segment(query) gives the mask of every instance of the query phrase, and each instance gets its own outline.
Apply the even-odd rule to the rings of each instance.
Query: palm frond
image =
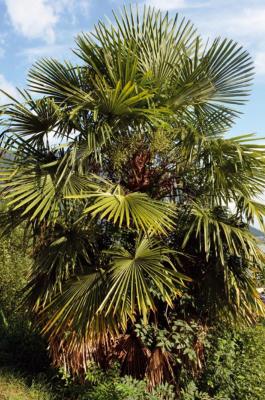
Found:
[[[81,276],[67,283],[62,292],[57,294],[54,299],[44,310],[43,319],[48,318],[43,332],[52,332],[53,336],[64,331],[69,326],[78,334],[95,336],[100,332],[108,331],[113,333],[126,329],[128,318],[133,321],[136,312],[146,319],[151,310],[156,312],[155,295],[150,288],[150,284],[168,305],[172,307],[174,299],[180,294],[185,281],[190,279],[177,271],[170,257],[174,252],[152,239],[142,238],[136,246],[134,255],[122,248],[105,251],[110,258],[110,266],[98,269],[85,276]]]
[[[114,334],[118,332],[118,328],[121,327],[120,321],[115,319],[112,315],[107,316],[102,313],[98,313],[98,309],[104,300],[106,293],[106,277],[102,271],[96,271],[84,276],[80,276],[76,279],[64,285],[64,290],[56,296],[50,304],[48,304],[40,314],[40,318],[43,323],[43,333],[48,334],[50,338],[56,338],[57,335],[62,337],[66,329],[77,333],[78,337],[88,337],[96,339],[98,335],[110,332]]]
[[[63,211],[69,210],[70,204],[65,200],[65,196],[87,189],[88,179],[74,172],[68,162],[69,158],[45,148],[39,149],[35,148],[28,142],[21,138],[16,140],[13,137],[12,142],[13,146],[17,146],[16,152],[10,152],[9,157],[4,157],[1,162],[0,169],[1,195],[7,206],[11,212],[18,212],[21,217],[32,222],[42,223],[44,220],[48,223],[55,223],[58,218]]]
[[[7,107],[5,114],[8,119],[7,127],[4,131],[6,135],[11,136],[14,134],[18,136],[25,137],[33,143],[36,142],[42,144],[44,137],[53,132],[58,124],[60,117],[60,109],[52,100],[48,99],[33,100],[31,96],[26,91],[24,94],[24,103],[20,102],[16,102]]]
[[[76,225],[72,220],[73,216],[68,214],[68,225],[58,223],[50,229],[46,229],[38,240],[34,239],[33,263],[29,279],[25,289],[27,302],[36,312],[40,308],[42,308],[51,301],[58,292],[62,292],[65,282],[77,274],[84,273],[91,265],[94,254],[94,237],[95,231],[89,226]]]
[[[250,232],[247,226],[241,226],[234,222],[231,215],[230,221],[226,213],[222,208],[212,209],[206,209],[200,204],[193,202],[191,210],[191,217],[190,226],[185,235],[184,241],[182,246],[184,248],[192,237],[197,239],[200,245],[200,249],[208,259],[212,253],[218,260],[219,258],[222,265],[226,265],[226,257],[228,254],[238,256],[244,255],[251,262],[260,264],[261,260],[260,256],[261,254],[255,238]]]
[[[145,320],[150,310],[156,311],[155,303],[153,295],[150,289],[150,283],[152,282],[154,287],[169,306],[173,307],[173,299],[180,294],[180,289],[184,279],[189,279],[183,275],[177,272],[169,256],[172,254],[172,250],[160,245],[151,239],[142,238],[136,246],[134,255],[122,248],[107,252],[111,255],[112,263],[110,274],[110,288],[99,310],[105,310],[106,314],[116,314],[120,307],[122,313],[126,312],[128,307],[128,299],[132,315],[136,309]]]
[[[241,137],[225,139],[221,137],[216,138],[211,137],[207,140],[201,141],[201,145],[198,154],[198,161],[201,165],[200,169],[204,177],[204,183],[205,187],[208,192],[209,204],[225,204],[227,205],[232,202],[236,202],[240,196],[250,199],[261,195],[265,188],[265,181],[263,171],[265,164],[265,146],[257,143],[247,143],[253,136],[245,135]]]
[[[174,209],[169,203],[153,200],[146,194],[137,192],[125,193],[122,186],[109,184],[105,191],[101,190],[98,190],[82,195],[69,196],[72,198],[92,199],[93,204],[85,208],[84,213],[86,214],[90,214],[94,217],[98,216],[102,219],[106,218],[107,220],[119,225],[120,227],[124,225],[128,227],[134,227],[138,230],[155,232],[161,234],[165,234],[174,227],[174,219],[175,213]]]

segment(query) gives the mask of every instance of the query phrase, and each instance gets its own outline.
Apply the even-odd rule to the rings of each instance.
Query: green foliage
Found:
[[[183,366],[183,369],[190,367],[193,365],[194,367],[200,362],[199,357],[195,350],[195,345],[202,348],[209,346],[208,338],[204,329],[200,324],[195,321],[187,321],[178,319],[173,315],[170,314],[168,317],[170,321],[168,327],[169,328],[160,328],[155,324],[135,324],[135,331],[138,336],[146,347],[151,349],[156,347],[161,348],[163,352],[169,352],[176,363]]]
[[[2,238],[0,241],[0,309],[2,312],[2,319],[4,315],[9,318],[15,311],[21,298],[21,292],[27,281],[27,277],[30,267],[30,258],[25,253],[25,249],[23,250],[23,229],[18,229],[8,238]]]
[[[128,376],[120,377],[118,366],[114,366],[106,371],[104,371],[95,364],[91,363],[87,372],[84,384],[82,385],[78,385],[71,381],[70,377],[66,378],[67,386],[65,393],[66,397],[73,398],[76,400],[104,400],[108,399],[119,400],[175,400],[176,398],[174,387],[166,383],[164,384],[158,385],[151,390],[147,390],[147,382],[143,380],[138,380]]]
[[[124,377],[116,382],[106,381],[108,382],[98,384],[95,388],[88,391],[88,393],[83,396],[81,396],[80,400],[104,400],[108,398],[111,398],[115,400],[172,400],[176,399],[174,392],[174,388],[167,384],[163,384],[156,387],[150,392],[147,391],[147,385],[145,381],[138,381],[135,379],[128,377]]]
[[[136,324],[135,331],[145,346],[151,350],[157,348],[162,349],[163,354],[168,355],[173,369],[172,380],[178,381],[178,386],[182,392],[187,385],[194,383],[205,367],[202,355],[210,346],[209,336],[205,327],[193,320],[188,321],[177,319],[175,315],[170,314],[168,317],[169,321],[170,321],[167,328],[160,328],[154,324],[147,325],[145,324]],[[193,390],[190,387],[187,391]]]
[[[213,400],[213,399],[208,393],[199,391],[195,382],[196,381],[191,381],[186,385],[185,389],[181,389],[180,396],[180,400]],[[220,399],[218,400],[225,400],[224,398]]]
[[[28,373],[37,374],[42,371],[47,370],[49,366],[49,361],[46,349],[47,345],[37,332],[32,323],[29,312],[22,306],[21,302],[23,298],[23,289],[27,281],[27,277],[30,270],[31,260],[23,248],[23,229],[18,229],[7,239],[2,238],[0,241],[0,253],[1,257],[0,262],[0,364],[3,366],[9,366]]]
[[[39,60],[28,73],[28,91],[20,91],[20,100],[1,107],[2,117],[0,180],[0,196],[7,206],[0,213],[0,228],[5,234],[20,226],[25,226],[33,261],[26,289],[27,307],[34,312],[40,329],[47,336],[57,364],[64,363],[72,373],[84,374],[84,365],[96,357],[100,365],[108,364],[110,356],[121,361],[121,367],[134,376],[149,379],[148,384],[153,387],[164,381],[186,384],[189,378],[188,366],[194,378],[202,369],[205,337],[199,326],[227,321],[251,323],[257,316],[265,314],[265,308],[257,293],[255,277],[264,264],[265,257],[247,226],[256,218],[264,229],[265,206],[256,200],[265,191],[265,147],[252,135],[224,137],[239,112],[238,105],[245,103],[253,73],[253,64],[250,55],[234,41],[217,39],[205,45],[191,23],[150,8],[141,11],[125,8],[120,16],[114,14],[114,23],[99,23],[91,34],[82,34],[77,37],[77,64],[46,59]],[[115,398],[116,385],[103,381],[98,387],[112,392],[109,396]],[[3,291],[9,296],[9,278],[6,272]],[[9,322],[2,305],[2,325],[6,328]],[[59,145],[51,144],[51,131]],[[10,306],[3,296],[6,310]],[[147,328],[140,327],[142,319]],[[177,317],[170,320],[170,312]]]
[[[205,373],[205,377],[209,391],[215,395],[222,396],[228,400],[235,392],[235,386],[234,375],[236,367],[238,348],[238,341],[239,337],[236,332],[230,331],[225,331],[222,336],[214,336],[212,345],[208,357],[207,369]]]
[[[242,332],[239,339],[236,361],[236,366],[234,374],[235,388],[234,399],[239,400],[248,400],[246,399],[260,400],[263,398],[265,390],[265,374],[263,366],[265,362],[265,332],[264,327],[259,326],[254,329],[248,329]]]
[[[212,340],[212,344],[209,350],[206,363],[206,369],[201,379],[196,386],[208,393],[209,399],[218,400],[261,400],[264,398],[265,384],[265,373],[263,367],[265,360],[265,331],[263,325],[245,329],[239,331],[233,331],[225,330],[221,335],[217,331]],[[199,391],[196,387],[194,391],[194,399],[202,399],[196,395]]]

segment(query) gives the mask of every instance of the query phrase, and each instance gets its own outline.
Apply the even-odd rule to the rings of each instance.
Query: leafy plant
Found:
[[[240,111],[238,106],[245,103],[253,73],[253,63],[248,53],[232,40],[217,39],[205,46],[191,23],[162,13],[149,7],[140,12],[132,8],[124,9],[121,15],[114,14],[113,24],[99,22],[92,34],[80,34],[76,41],[77,64],[47,59],[39,60],[28,74],[28,89],[20,92],[20,101],[11,98],[10,103],[1,107],[2,117],[0,183],[0,196],[5,205],[0,214],[0,228],[6,235],[18,227],[24,227],[33,259],[30,276],[25,287],[26,302],[43,334],[47,337],[54,363],[74,375],[84,378],[87,363],[94,361],[105,369],[115,360],[119,360],[122,373],[141,379],[147,379],[150,389],[166,382],[177,385],[188,377],[182,377],[183,365],[190,365],[192,374],[197,375],[202,368],[204,347],[199,327],[215,323],[252,322],[265,311],[256,289],[256,277],[264,264],[264,255],[248,228],[255,218],[264,229],[265,206],[256,200],[265,190],[265,147],[252,135],[225,137]],[[142,319],[150,331],[136,330]],[[177,316],[171,322],[169,315]]]
[[[198,387],[208,393],[215,400],[223,399],[232,400],[245,400],[250,399],[261,400],[264,395],[264,373],[262,367],[265,358],[264,345],[264,327],[260,326],[249,328],[239,331],[232,331],[226,330],[221,333],[217,331],[213,337],[212,345],[207,356],[206,369],[201,381],[197,382]]]
[[[29,313],[22,305],[23,293],[23,289],[27,281],[27,276],[30,271],[31,260],[28,254],[23,249],[23,229],[16,229],[9,238],[2,238],[0,241],[0,250],[1,254],[0,265],[0,364],[4,367],[8,366],[19,371],[21,370],[25,373],[36,375],[41,372],[48,370],[50,362],[46,349],[47,344],[36,330],[32,323]]]

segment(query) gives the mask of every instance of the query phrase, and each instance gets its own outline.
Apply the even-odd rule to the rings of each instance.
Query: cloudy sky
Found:
[[[0,13],[1,17],[0,32],[0,87],[12,94],[15,94],[15,87],[25,87],[27,71],[32,63],[39,58],[49,56],[61,59],[74,59],[71,50],[75,47],[74,38],[79,32],[92,30],[95,23],[100,19],[111,17],[111,9],[118,10],[122,5],[131,3],[131,1],[121,0],[0,0]],[[233,129],[233,133],[245,133],[254,132],[265,137],[265,0],[144,0],[139,0],[138,5],[148,4],[169,12],[173,14],[177,12],[193,21],[204,38],[220,36],[234,39],[248,49],[254,60],[256,68],[256,75],[251,96],[248,104],[243,107],[244,114]]]

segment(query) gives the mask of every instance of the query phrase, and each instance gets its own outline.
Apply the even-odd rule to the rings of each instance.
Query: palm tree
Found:
[[[92,34],[80,34],[76,40],[77,65],[48,58],[38,61],[29,72],[27,90],[20,92],[20,101],[10,97],[10,103],[2,107],[2,126],[1,197],[6,206],[1,213],[1,226],[4,234],[22,224],[33,251],[32,271],[26,289],[27,302],[37,315],[44,334],[48,336],[55,363],[64,360],[73,371],[81,371],[91,358],[106,366],[114,359],[119,359],[123,371],[142,377],[147,375],[152,385],[174,376],[175,358],[154,343],[148,347],[139,336],[135,327],[141,325],[169,329],[174,318],[195,319],[212,325],[216,320],[250,322],[265,311],[255,288],[255,274],[261,267],[265,259],[247,225],[256,218],[264,229],[265,206],[258,200],[265,188],[265,148],[251,135],[226,138],[225,134],[239,114],[238,106],[245,102],[253,74],[253,64],[249,54],[233,41],[217,39],[205,46],[191,23],[177,15],[175,19],[151,8],[145,8],[143,13],[125,7],[121,15],[114,14],[114,22],[110,25],[99,22]]]

